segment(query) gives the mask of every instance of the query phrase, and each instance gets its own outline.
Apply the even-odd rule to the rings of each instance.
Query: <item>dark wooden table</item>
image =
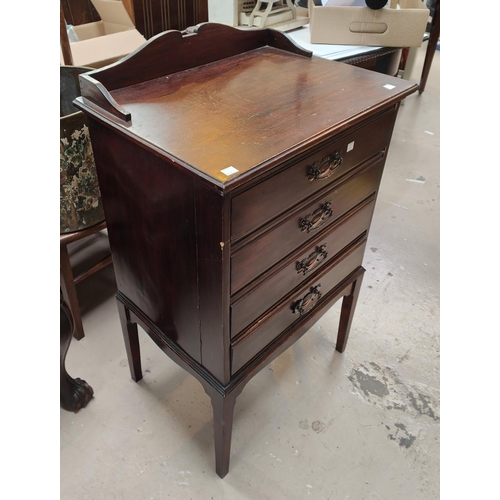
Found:
[[[364,271],[362,260],[378,190],[400,101],[417,89],[416,84],[345,64],[323,60],[296,46],[282,33],[269,29],[245,31],[210,23],[188,32],[168,32],[148,42],[143,48],[117,64],[81,76],[82,96],[75,103],[88,117],[118,288],[117,299],[132,378],[138,382],[142,377],[137,324],[168,356],[200,381],[213,403],[216,471],[223,478],[228,471],[234,403],[246,384],[260,370],[301,337],[338,299],[343,299],[336,349],[345,350]]]

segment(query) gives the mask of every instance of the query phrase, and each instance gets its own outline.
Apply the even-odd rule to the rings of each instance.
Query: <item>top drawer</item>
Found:
[[[367,124],[335,140],[331,140],[307,155],[288,168],[236,196],[232,202],[232,223],[231,238],[233,242],[259,227],[330,183],[361,163],[385,148],[389,143],[397,112],[393,108],[376,119],[372,118]]]

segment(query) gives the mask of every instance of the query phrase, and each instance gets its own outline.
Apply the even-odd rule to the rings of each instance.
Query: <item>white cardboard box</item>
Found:
[[[70,43],[74,66],[86,66],[94,68],[100,68],[118,60],[140,47],[146,40],[135,27],[126,9],[121,0],[91,0],[101,18],[101,21],[74,26],[74,30],[80,41]]]
[[[309,1],[309,11],[311,38],[311,43],[388,47],[418,47],[422,44],[426,26],[429,18],[429,10],[421,0],[391,0],[390,6],[382,9],[376,10],[360,6],[331,6],[327,5],[316,7],[313,2]]]

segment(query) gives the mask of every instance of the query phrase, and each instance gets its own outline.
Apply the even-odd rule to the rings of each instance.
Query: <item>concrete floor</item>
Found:
[[[130,378],[114,296],[114,280],[111,267],[102,271],[78,285],[86,338],[72,342],[65,364],[70,375],[85,379],[96,391],[93,400],[77,414],[60,411],[61,499],[87,500],[130,499],[222,500],[255,499],[263,500],[412,499],[430,500],[439,498],[440,431],[439,402],[439,313],[440,239],[439,217],[440,87],[440,52],[436,52],[425,94],[409,96],[400,110],[377,203],[364,263],[366,272],[347,350],[342,356],[333,349],[340,306],[336,305],[297,343],[251,381],[236,402],[230,472],[223,481],[214,472],[211,404],[198,382],[169,360],[140,329],[144,379],[136,385]],[[426,43],[419,50],[410,80],[419,81]]]

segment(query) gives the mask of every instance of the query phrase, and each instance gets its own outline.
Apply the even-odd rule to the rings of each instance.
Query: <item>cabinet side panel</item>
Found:
[[[201,362],[197,285],[195,225],[195,209],[193,199],[193,181],[187,176],[164,160],[152,154],[94,120],[90,120],[89,125],[109,237],[118,289],[157,325],[165,335],[175,342],[196,361]]]
[[[230,377],[229,354],[230,329],[229,316],[229,287],[230,281],[229,254],[230,250],[229,221],[229,199],[197,182],[196,197],[196,221],[198,249],[199,295],[202,361],[203,366],[224,385],[229,384]]]

